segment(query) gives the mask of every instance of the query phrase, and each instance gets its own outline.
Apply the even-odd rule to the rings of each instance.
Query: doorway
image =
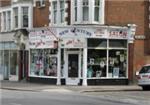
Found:
[[[66,64],[67,68],[67,72],[66,85],[78,85],[80,80],[79,77],[80,79],[81,65],[80,67],[81,61],[81,56],[80,52],[76,52],[68,51],[67,54],[67,59],[66,57],[67,63]]]

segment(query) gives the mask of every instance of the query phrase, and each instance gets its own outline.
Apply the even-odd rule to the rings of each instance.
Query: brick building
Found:
[[[149,57],[149,8],[149,1],[141,0],[140,1],[134,0],[127,1],[125,0],[120,1],[116,0],[56,0],[23,0],[5,1],[1,0],[0,18],[1,26],[1,55],[4,59],[1,60],[2,69],[8,69],[2,71],[7,71],[6,73],[1,71],[1,74],[5,74],[3,78],[12,80],[8,75],[12,74],[13,77],[14,73],[11,68],[11,61],[9,60],[5,61],[5,54],[11,55],[12,47],[6,47],[11,45],[4,45],[4,43],[9,42],[15,42],[17,48],[14,48],[13,51],[16,50],[16,57],[19,61],[23,58],[24,59],[21,64],[17,61],[14,71],[16,71],[15,75],[18,75],[20,80],[28,76],[29,81],[36,81],[47,82],[55,84],[79,84],[88,85],[111,84],[109,83],[118,84],[127,84],[135,80],[135,72],[143,65],[150,62]],[[36,46],[31,46],[29,42],[35,41],[33,35],[40,35],[44,35],[42,36],[49,34],[51,42],[50,47],[45,46],[41,46],[37,48]],[[37,63],[34,61],[39,58],[44,63],[39,63],[42,68],[38,67],[40,72],[35,71]],[[81,39],[79,45],[75,44],[69,45],[71,46],[66,45],[67,41],[72,40],[76,41]],[[48,69],[57,68],[57,70],[52,73],[47,74],[48,72],[47,67],[45,62],[48,62]],[[136,26],[136,30],[134,40],[131,37],[131,30],[135,28],[134,23]],[[7,11],[11,11],[10,22],[10,29],[9,26],[9,21],[5,23],[5,17],[9,16],[9,12]],[[72,65],[78,66],[77,71],[70,73]],[[27,18],[22,17],[22,12],[23,11],[27,14]],[[73,63],[73,59],[77,59],[78,65]],[[37,56],[39,53],[48,57],[35,56],[37,53]],[[10,36],[13,38],[11,40],[2,36]],[[16,12],[21,14],[16,15],[15,13],[17,7],[19,12]],[[123,33],[127,33],[127,37],[122,37]],[[88,68],[91,64],[92,71]],[[28,7],[27,11],[22,7]],[[18,27],[15,27],[14,23],[17,23]],[[49,52],[51,56],[45,55]],[[18,22],[15,20],[18,15]],[[9,65],[4,65],[8,62],[10,62]],[[96,32],[100,34],[102,36],[98,36]],[[26,56],[30,58],[25,60]],[[75,36],[70,38],[69,35]],[[117,62],[118,66],[114,67]],[[6,59],[14,59],[10,57]],[[30,30],[28,35],[27,30]],[[87,42],[87,45],[82,44]],[[57,38],[62,40],[60,42]],[[60,45],[56,47],[55,44]],[[10,50],[9,53],[6,51]],[[21,38],[17,40],[18,37]],[[42,39],[45,41],[47,39]],[[51,64],[52,60],[54,62]],[[21,48],[24,46],[24,49]],[[26,26],[25,28],[23,24]],[[113,35],[113,37],[109,36]],[[22,53],[25,52],[26,54]]]

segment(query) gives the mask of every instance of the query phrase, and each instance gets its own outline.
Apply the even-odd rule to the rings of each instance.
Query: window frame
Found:
[[[60,23],[64,23],[65,19],[64,16],[65,18],[65,1],[64,0],[60,0],[60,18],[61,16],[60,21]],[[64,4],[61,5],[62,2]]]
[[[92,16],[94,16],[94,20],[95,22],[99,22],[100,20],[100,2],[101,4],[100,0],[95,0],[94,3],[94,15]],[[98,8],[98,16],[97,14],[98,17],[95,16],[96,14],[96,8]],[[96,5],[96,1],[98,1],[98,5]],[[96,20],[97,19],[99,20]]]
[[[19,11],[18,7],[14,7],[16,8],[13,8],[14,14],[13,13],[14,23],[14,28],[18,28],[19,26],[19,14],[18,16]]]
[[[29,7],[22,7],[22,27],[29,27]],[[27,17],[27,22],[27,26],[25,26],[26,23],[24,23],[25,21],[24,16],[28,16]],[[27,11],[24,11],[24,9],[27,9]],[[24,13],[25,12],[27,13]],[[26,18],[26,17],[25,17],[25,18]]]
[[[58,13],[57,6],[57,1],[53,1],[52,4],[52,11],[53,15],[52,16],[52,20],[53,24],[57,24],[57,11]],[[55,5],[54,6],[54,4],[55,4]]]
[[[6,29],[11,30],[11,11],[7,11],[7,17],[8,15],[7,19],[8,23],[7,26],[8,28]]]
[[[89,9],[90,9],[89,6],[89,0],[83,0],[82,3],[82,21],[84,22],[89,21]],[[87,14],[88,16],[84,16],[84,14],[86,10],[88,11]],[[84,11],[84,9],[85,9],[85,10]],[[86,19],[86,17],[87,17],[87,18]]]

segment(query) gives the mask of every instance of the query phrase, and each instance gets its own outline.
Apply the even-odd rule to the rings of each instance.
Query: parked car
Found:
[[[148,65],[144,65],[138,73],[137,77],[138,79],[138,85],[142,87],[143,90],[150,90],[150,64],[146,64]]]

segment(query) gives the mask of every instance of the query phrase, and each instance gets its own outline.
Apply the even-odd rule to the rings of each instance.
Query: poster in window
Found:
[[[113,76],[114,78],[118,78],[119,76],[119,67],[114,67],[113,70]]]

